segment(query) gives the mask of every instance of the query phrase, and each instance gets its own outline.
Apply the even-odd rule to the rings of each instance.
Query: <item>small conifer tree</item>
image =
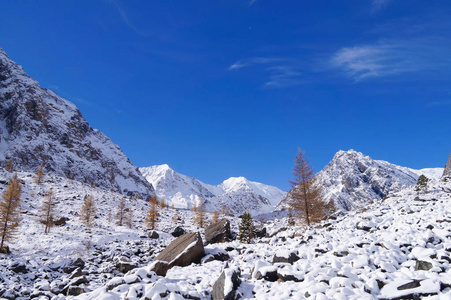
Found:
[[[8,160],[7,160],[5,164],[5,169],[9,172],[13,172],[14,167],[13,163],[13,159],[12,158]]]
[[[3,199],[0,203],[0,235],[1,239],[0,248],[0,252],[7,252],[4,243],[10,241],[14,236],[17,230],[17,228],[21,219],[20,214],[20,198],[22,190],[22,186],[19,179],[15,173],[13,177],[9,182],[9,185],[5,191],[2,195],[2,199]]]
[[[35,173],[36,177],[35,176],[34,182],[37,184],[41,184],[43,181],[45,176],[44,171],[44,164],[41,164],[37,169]]]
[[[45,234],[49,233],[54,221],[54,217],[56,206],[56,199],[52,188],[50,188],[48,192],[45,194],[44,199],[42,203],[41,210],[40,220],[45,226],[45,231],[44,229]]]
[[[145,220],[146,225],[151,229],[155,229],[158,222],[159,222],[158,217],[159,219],[159,209],[158,200],[155,194],[156,193],[154,193],[149,202],[149,211],[147,216]]]
[[[97,209],[92,195],[87,195],[84,197],[84,201],[81,209],[79,215],[79,219],[88,227],[89,227],[93,226],[95,217],[97,212]]]
[[[417,182],[416,187],[415,189],[418,193],[422,191],[422,192],[426,192],[428,187],[429,180],[426,176],[422,174],[418,179]]]
[[[242,219],[239,228],[238,238],[241,242],[250,243],[254,237],[254,230],[255,230],[252,217],[251,217],[250,213],[246,212],[242,215]]]

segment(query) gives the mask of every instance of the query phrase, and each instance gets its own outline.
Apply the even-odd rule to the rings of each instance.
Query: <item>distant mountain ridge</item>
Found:
[[[417,170],[399,166],[380,160],[373,160],[372,158],[354,150],[347,151],[338,151],[330,162],[319,172],[316,175],[318,182],[323,188],[323,196],[326,201],[333,201],[337,210],[347,211],[354,210],[367,205],[374,201],[380,200],[392,192],[398,191],[405,187],[416,184],[418,177],[422,174],[434,180],[438,180],[443,172],[443,168],[432,168]],[[287,209],[288,198],[284,198],[277,207],[277,210]]]
[[[231,212],[235,214],[241,214],[247,211],[255,213],[261,213],[273,211],[277,203],[284,197],[286,193],[275,187],[255,182],[250,181],[243,177],[232,177],[217,185],[206,184],[195,178],[181,174],[171,169],[167,164],[154,166],[139,168],[144,177],[155,187],[156,193],[159,198],[165,198],[170,205],[174,204],[175,208],[183,208],[188,209],[198,204],[201,198],[205,202],[207,211],[220,210],[222,205],[227,205]]]
[[[20,170],[33,171],[42,163],[45,167],[45,172],[50,172],[62,176],[73,178],[79,181],[94,184],[105,189],[110,189],[125,194],[134,194],[149,195],[153,192],[153,188],[142,176],[138,170],[123,153],[120,148],[101,132],[91,127],[74,104],[61,98],[52,91],[41,87],[38,82],[28,76],[17,64],[10,60],[6,53],[0,47],[0,161],[4,164],[7,159],[13,159],[15,168]]]

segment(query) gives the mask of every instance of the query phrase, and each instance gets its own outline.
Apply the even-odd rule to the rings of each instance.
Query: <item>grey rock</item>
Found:
[[[236,291],[241,283],[240,276],[239,272],[235,270],[224,270],[220,276],[214,284],[213,289],[211,295],[211,300],[237,300],[242,296]],[[226,280],[230,280],[232,283],[232,289],[226,295],[224,289]]]
[[[67,291],[67,296],[77,296],[85,292],[83,288],[82,287],[74,286],[70,286]]]
[[[178,226],[179,227],[176,227],[172,233],[170,234],[175,237],[179,237],[185,234],[186,232],[182,227]]]
[[[157,239],[159,238],[159,234],[155,231],[151,231],[150,233],[149,231],[148,237],[152,239]]]
[[[67,273],[67,274],[71,273],[77,269],[78,268],[84,268],[85,264],[85,263],[81,258],[77,258],[76,260],[69,263],[65,266],[62,268],[63,272]]]
[[[205,252],[201,236],[198,232],[193,233],[188,233],[183,235],[179,237],[173,241],[160,253],[155,257],[154,261],[163,261],[168,263],[168,270],[174,266],[187,266],[193,263],[199,263],[203,256],[205,256]]]
[[[269,271],[263,274],[259,271],[258,270],[255,276],[256,279],[259,280],[263,279],[267,281],[274,282],[275,282],[279,279],[278,275],[277,270],[273,270],[275,271]]]
[[[230,222],[225,219],[221,219],[223,220],[218,220],[217,222],[212,224],[205,229],[205,235],[206,243],[209,244],[221,242],[225,242],[231,240]]]
[[[156,274],[160,276],[166,276],[166,274],[169,268],[169,266],[168,262],[164,261],[154,261],[150,269],[152,271]]]
[[[398,287],[397,289],[400,290],[404,290],[416,288],[421,286],[420,281],[421,280],[415,280],[411,282]]]
[[[296,254],[292,252],[287,259],[287,257],[279,257],[276,253],[273,257],[273,263],[288,263],[292,265],[292,264],[300,259]]]
[[[10,268],[13,272],[18,273],[27,273],[28,271],[28,270],[25,265],[18,263],[14,263]]]
[[[136,268],[137,268],[137,265],[133,264],[134,263],[127,261],[122,261],[124,260],[120,261],[116,264],[116,266],[117,270],[122,273],[127,273],[127,272]]]
[[[421,270],[428,271],[433,267],[432,263],[424,261],[418,260],[417,259],[415,267],[415,271]]]

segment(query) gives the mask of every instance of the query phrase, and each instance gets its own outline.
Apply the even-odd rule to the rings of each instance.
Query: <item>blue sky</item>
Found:
[[[231,176],[239,176],[287,189],[297,148],[303,148],[317,171],[327,164],[338,150],[354,149],[374,158],[413,168],[443,167],[451,150],[450,128],[451,94],[451,1],[398,1],[394,0],[302,1],[233,0],[225,1],[50,1],[3,1],[0,13],[0,45],[14,61],[24,66],[24,70],[41,84],[76,104],[90,124],[102,131],[121,147],[135,165],[144,166],[166,163],[178,171],[215,185]]]

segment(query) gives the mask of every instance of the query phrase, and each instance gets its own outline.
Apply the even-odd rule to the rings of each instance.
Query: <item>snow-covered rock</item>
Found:
[[[201,199],[205,202],[207,211],[221,210],[222,205],[226,205],[229,209],[231,213],[240,214],[249,211],[255,214],[270,212],[274,210],[276,204],[284,197],[286,193],[275,187],[256,182],[250,181],[243,177],[233,177],[216,186],[204,183],[195,178],[181,174],[171,169],[167,164],[140,168],[142,174],[155,188],[158,197],[166,199],[169,205],[173,205],[177,208],[190,208],[198,204]]]
[[[139,193],[143,195],[149,195],[153,192],[153,188],[142,176],[138,170],[123,153],[120,148],[101,132],[90,127],[74,104],[61,98],[52,91],[41,87],[38,82],[28,76],[16,63],[9,59],[5,52],[0,47],[0,161],[4,164],[6,160],[13,159],[15,169],[22,170],[35,171],[39,165],[44,164],[46,172],[75,179],[82,182],[99,186],[105,189],[110,189],[126,194]]]

